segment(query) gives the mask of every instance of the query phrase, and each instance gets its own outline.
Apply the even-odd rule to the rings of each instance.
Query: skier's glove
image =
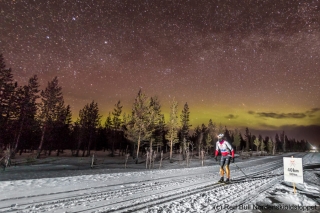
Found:
[[[232,163],[236,162],[235,161],[234,156],[231,160]]]
[[[217,156],[216,156],[213,158],[217,161],[218,161],[217,158]]]

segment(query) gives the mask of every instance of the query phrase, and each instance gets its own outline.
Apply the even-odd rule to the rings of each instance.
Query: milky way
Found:
[[[188,0],[164,1],[139,0],[81,1],[35,0],[37,1],[1,0],[0,5],[0,51],[3,55],[7,66],[12,68],[15,79],[22,85],[34,74],[38,75],[42,89],[57,75],[62,88],[66,103],[71,105],[74,119],[76,118],[80,109],[93,100],[98,102],[101,114],[106,115],[120,99],[125,111],[129,112],[134,99],[140,89],[149,96],[158,96],[162,105],[162,111],[167,114],[172,98],[178,99],[180,111],[187,101],[193,126],[203,123],[207,124],[210,118],[215,122],[231,128],[238,127],[243,130],[245,126],[257,130],[289,131],[291,136],[320,142],[319,128],[320,124],[320,4],[318,0],[300,1],[294,0],[282,1],[276,0],[268,1]]]

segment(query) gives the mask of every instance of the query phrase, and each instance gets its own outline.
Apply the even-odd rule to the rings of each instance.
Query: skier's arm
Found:
[[[215,159],[217,162],[217,158],[219,151],[218,143],[216,143],[216,148],[215,155]]]
[[[231,152],[232,158],[234,158],[234,150],[230,144],[230,143],[226,141],[226,144],[229,149]]]
[[[215,156],[217,157],[219,152],[219,150],[218,141],[216,144]]]

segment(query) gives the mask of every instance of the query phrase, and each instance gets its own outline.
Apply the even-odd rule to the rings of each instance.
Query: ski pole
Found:
[[[237,168],[244,174],[247,179],[249,177],[241,170],[242,169],[238,167],[237,164],[234,163]]]

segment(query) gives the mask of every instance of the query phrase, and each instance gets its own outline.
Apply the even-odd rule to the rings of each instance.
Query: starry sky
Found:
[[[243,132],[246,126],[254,133],[273,137],[284,130],[289,138],[305,139],[313,143],[320,143],[320,0],[244,0],[238,1],[226,0],[63,0],[0,0],[0,51],[4,56],[7,67],[12,67],[14,78],[23,86],[32,75],[38,74],[42,90],[56,75],[63,90],[65,102],[71,106],[74,119],[78,117],[79,110],[93,100],[98,103],[101,114],[106,116],[120,99],[124,111],[129,113],[134,99],[140,89],[149,96],[158,96],[162,106],[162,111],[168,118],[170,103],[174,97],[179,103],[180,113],[184,104],[188,103],[192,125],[208,124],[209,119],[230,129],[237,127]]]

